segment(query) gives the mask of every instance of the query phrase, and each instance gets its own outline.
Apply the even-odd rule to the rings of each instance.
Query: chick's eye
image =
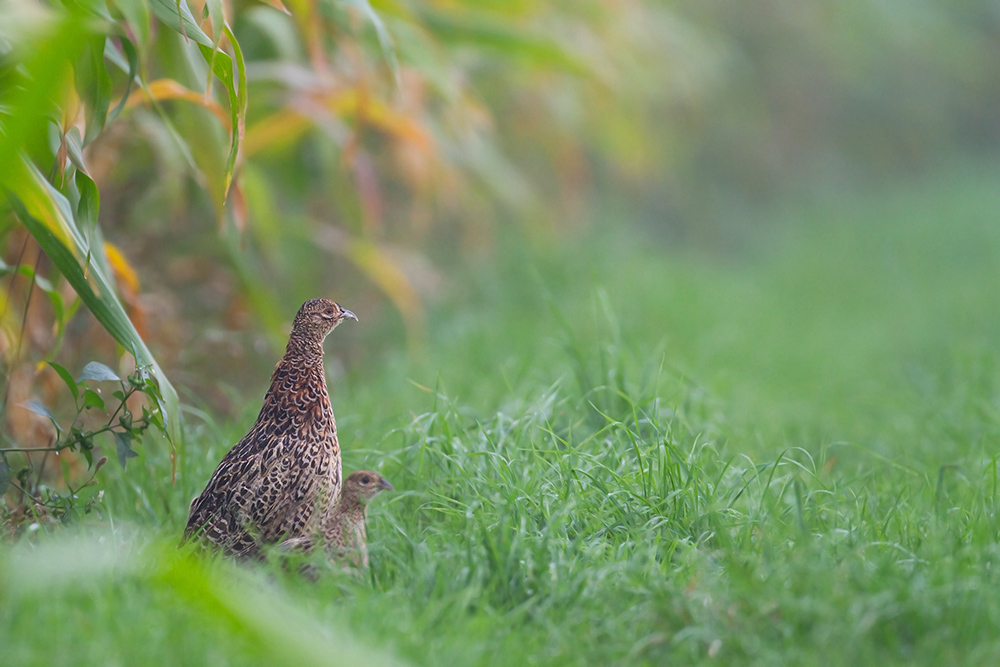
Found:
[[[368,484],[370,483],[370,479],[369,476],[363,476],[361,480],[363,484]]]

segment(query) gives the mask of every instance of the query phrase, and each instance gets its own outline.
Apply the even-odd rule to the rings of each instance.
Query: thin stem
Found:
[[[58,452],[73,446],[78,440],[73,440],[72,442],[52,447],[22,447],[0,448],[0,452],[23,452],[27,453],[38,452]],[[110,421],[109,424],[96,430],[86,434],[87,439],[105,432],[113,432],[114,428]],[[142,430],[149,425],[143,420],[133,424],[132,430]]]
[[[8,294],[13,293],[14,283],[19,271],[28,243],[29,235],[26,235],[19,253],[16,264],[16,269],[10,275],[10,279],[8,289]],[[8,379],[5,385],[2,400],[0,403],[0,408],[5,414],[9,398],[11,379],[9,374]],[[18,341],[17,349],[11,363],[11,371],[18,360],[20,353],[21,342],[23,339],[23,329],[22,334]],[[0,317],[5,317],[10,303],[10,299],[5,299],[2,313],[0,313]],[[32,277],[32,287],[35,281]]]
[[[9,484],[20,490],[23,495],[29,498],[36,503],[44,505],[47,503],[41,497],[37,497],[32,494],[25,489],[18,483],[11,479],[9,482]]]
[[[123,397],[114,412],[109,418],[108,425],[109,426],[113,423],[115,418],[121,410],[123,406],[125,406],[126,402],[135,392],[137,389],[131,386],[126,390],[124,381],[121,384],[123,391]]]
[[[38,447],[28,447],[22,448],[18,447],[10,448],[0,448],[0,452],[23,452],[27,453],[38,452],[57,452],[70,446],[69,444],[56,447],[48,447],[44,448]]]

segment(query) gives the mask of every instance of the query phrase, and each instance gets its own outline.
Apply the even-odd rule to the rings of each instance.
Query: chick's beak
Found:
[[[341,319],[352,319],[358,321],[357,317],[352,311],[342,308],[341,309]]]
[[[393,485],[384,478],[382,478],[379,483],[382,489],[387,490],[394,490],[394,489]]]

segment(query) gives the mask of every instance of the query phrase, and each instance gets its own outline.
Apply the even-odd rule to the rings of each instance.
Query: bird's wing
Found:
[[[311,536],[298,536],[300,537],[288,538],[281,542],[278,546],[278,552],[285,553],[308,554],[313,551],[315,543],[315,538]]]
[[[303,443],[301,438],[286,433],[276,434],[255,429],[225,455],[201,495],[192,502],[184,539],[197,535],[221,546],[234,555],[253,555],[259,543],[274,543],[285,537],[295,537],[308,532],[314,515],[339,496],[341,477],[335,427],[325,430],[322,437],[310,443]]]
[[[253,490],[255,477],[260,476],[260,470],[268,468],[271,451],[262,435],[255,430],[246,436],[224,456],[201,494],[192,501],[183,540],[200,537],[224,548],[233,555],[250,555],[256,551],[256,542],[240,509]]]
[[[195,536],[201,536],[213,542],[218,542],[226,531],[227,518],[230,517],[231,499],[236,490],[242,461],[246,458],[240,453],[245,449],[246,437],[225,455],[200,495],[193,500],[190,507],[188,520],[184,533],[185,540]]]
[[[259,528],[264,542],[274,542],[286,537],[295,537],[313,532],[316,528],[314,518],[318,518],[339,490],[339,475],[334,474],[334,453],[324,445],[311,445],[308,452],[301,451],[301,445],[285,457],[265,475],[247,507],[247,517]]]

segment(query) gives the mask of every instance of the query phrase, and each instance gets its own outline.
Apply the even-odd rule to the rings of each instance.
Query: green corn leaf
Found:
[[[590,69],[583,60],[569,52],[554,41],[511,27],[488,16],[469,11],[460,14],[423,8],[420,13],[423,23],[443,41],[459,44],[470,44],[481,50],[489,49],[501,55],[528,62],[537,66],[552,67],[583,76],[590,74]]]
[[[219,48],[214,40],[202,31],[184,0],[151,0],[150,7],[155,15],[168,26],[196,42],[215,76],[221,81],[227,92],[230,107],[232,132],[230,149],[223,178],[221,192],[211,193],[220,209],[226,198],[231,184],[244,128],[247,102],[245,62],[238,42],[222,15],[220,6],[217,18],[210,4],[208,8],[214,24],[218,19],[222,33],[230,40],[235,56],[235,73],[233,58]]]
[[[90,247],[96,245],[99,239],[94,237],[98,230],[98,215],[100,200],[99,192],[95,183],[84,170],[78,170],[76,174],[76,184],[79,194],[79,200],[77,205],[76,220],[82,231],[90,240]],[[101,268],[108,269],[105,265]]]
[[[72,9],[79,11],[83,15],[88,15],[109,22],[114,20],[108,10],[107,5],[105,0],[78,0],[72,5],[76,5],[75,7],[71,5]]]
[[[390,35],[382,19],[372,6],[368,0],[351,0],[346,4],[356,7],[372,24],[376,32],[380,47],[388,62],[397,84],[399,86],[399,66],[395,48]]]
[[[244,128],[247,102],[245,65],[240,47],[227,24],[223,29],[233,47],[236,58],[234,71],[234,59],[220,49],[214,50],[206,46],[200,46],[204,58],[210,64],[215,75],[223,84],[228,94],[231,124],[231,144],[224,174],[222,192],[214,194],[218,205],[224,203],[231,185]]]
[[[33,43],[33,50],[21,68],[29,77],[30,84],[15,87],[5,100],[11,111],[4,117],[3,130],[0,134],[0,183],[8,189],[21,165],[17,156],[24,150],[33,151],[47,135],[47,128],[54,114],[55,104],[69,64],[76,61],[83,48],[85,41],[81,36],[83,31],[78,20],[70,16],[64,16],[60,20],[47,22],[37,28],[41,34]]]
[[[216,40],[222,33],[222,28],[225,24],[225,20],[222,0],[206,0],[204,12],[211,18],[212,29]]]
[[[75,168],[86,175],[87,171],[83,158],[82,152],[84,143],[78,128],[75,126],[69,129],[64,137],[66,147],[67,155]]]
[[[137,365],[148,365],[159,383],[165,410],[164,418],[169,436],[174,440],[179,437],[179,402],[176,392],[132,324],[115,293],[112,280],[92,256],[96,254],[104,255],[101,246],[90,247],[76,225],[68,200],[51,185],[22,154],[9,161],[14,163],[11,175],[5,183],[7,197],[18,216],[49,258],[72,286],[94,316],[122,346],[134,351]]]
[[[225,178],[225,185],[227,195],[231,185],[240,143],[244,135],[247,106],[247,83],[245,62],[241,48],[228,24],[224,24],[223,29],[232,46],[235,57],[237,86],[236,95],[236,106],[234,111],[231,107],[232,127],[232,137],[231,148],[227,163]],[[230,94],[230,103],[232,104],[232,94]]]
[[[213,48],[214,42],[200,27],[184,0],[150,0],[149,5],[153,13],[165,24],[170,28],[201,45]]]
[[[114,0],[114,3],[118,8],[136,39],[140,51],[145,52],[150,36],[150,7],[145,0]],[[123,47],[126,40],[122,40]]]
[[[128,73],[126,88],[118,104],[108,113],[106,124],[113,122],[119,115],[127,102],[137,75],[139,62],[136,48],[128,38],[120,37],[121,48],[124,55],[124,62],[121,61],[121,56],[111,40],[106,40],[105,56]]]
[[[110,106],[111,88],[111,79],[104,62],[105,45],[107,38],[103,35],[92,35],[87,38],[84,53],[76,68],[76,89],[85,100],[86,128],[83,142],[84,146],[94,139],[104,128]]]

